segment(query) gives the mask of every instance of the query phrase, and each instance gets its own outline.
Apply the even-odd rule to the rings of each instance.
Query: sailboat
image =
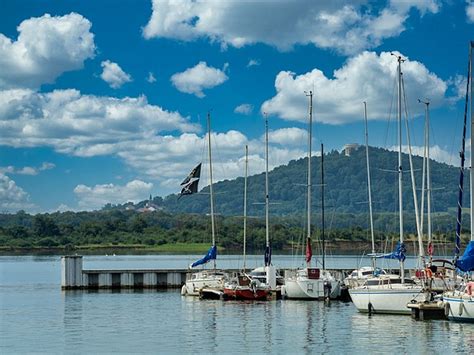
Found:
[[[367,107],[367,103],[364,101],[365,140],[366,160],[367,180],[369,215],[371,242],[371,254],[368,255],[371,257],[371,266],[364,266],[352,271],[344,280],[345,285],[350,288],[361,286],[369,279],[380,276],[391,278],[396,278],[399,276],[389,274],[384,270],[377,267],[376,261],[378,257],[382,257],[384,254],[377,254],[375,248],[374,224],[373,221],[372,196],[371,189],[371,181],[369,157],[368,130]]]
[[[246,224],[247,216],[247,189],[248,167],[248,147],[246,144],[245,149],[245,166],[244,189],[244,216],[243,247],[243,270],[228,282],[225,283],[223,292],[224,292],[224,299],[247,300],[266,300],[269,298],[271,290],[267,284],[262,283],[257,279],[252,279],[246,272],[246,250],[247,222]]]
[[[456,267],[466,275],[466,282],[460,289],[443,293],[443,299],[446,315],[450,320],[466,322],[474,322],[474,282],[468,280],[472,278],[472,273],[474,270],[474,225],[473,202],[474,174],[471,168],[470,181],[470,198],[471,212],[470,216],[471,230],[471,237],[463,255],[460,258],[461,230],[461,214],[464,170],[465,150],[465,143],[469,94],[470,90],[471,128],[471,142],[474,137],[473,130],[474,126],[473,107],[473,91],[472,86],[473,54],[474,42],[470,41],[469,60],[464,119],[462,143],[461,160],[458,208],[457,223],[455,245],[455,256],[454,263]],[[474,167],[474,155],[471,143],[470,160],[471,158],[471,167]]]
[[[420,217],[421,221],[420,225],[421,231],[421,235],[423,235],[424,199],[426,192],[427,208],[426,214],[427,216],[427,258],[425,270],[417,270],[416,277],[426,284],[427,288],[427,292],[437,293],[441,293],[448,290],[453,290],[463,280],[455,274],[455,266],[451,261],[444,259],[433,259],[434,247],[432,236],[431,209],[431,194],[432,190],[431,185],[430,154],[430,120],[429,107],[430,103],[427,99],[425,101],[418,99],[418,102],[425,105],[425,122],[423,164],[422,182],[421,213]]]
[[[272,264],[271,259],[272,253],[269,235],[269,193],[268,164],[269,160],[268,145],[268,118],[265,113],[265,223],[266,243],[264,255],[264,267],[258,267],[252,270],[249,274],[251,279],[260,281],[270,287],[271,291],[275,293],[275,294],[278,299],[280,292],[280,287],[283,282],[283,278],[278,273],[276,269]]]
[[[212,155],[211,144],[211,135],[210,112],[207,116],[208,134],[208,145],[209,173],[210,183],[209,187],[210,193],[210,211],[211,223],[212,245],[205,256],[190,265],[190,270],[198,266],[206,264],[212,260],[214,267],[210,270],[203,269],[199,271],[189,271],[186,276],[186,281],[181,290],[181,295],[197,296],[201,296],[203,289],[209,289],[209,294],[219,298],[228,275],[224,272],[216,269],[217,248],[216,244],[215,231],[214,204],[213,185]],[[188,194],[197,193],[201,167],[200,163],[188,176],[181,185],[183,186],[180,197]]]
[[[398,67],[398,138],[399,142],[398,159],[398,179],[399,201],[399,216],[400,240],[395,251],[385,257],[398,259],[400,266],[400,277],[396,278],[386,277],[382,275],[376,278],[370,278],[361,286],[350,288],[349,293],[354,304],[359,312],[382,313],[410,314],[411,312],[407,305],[410,301],[423,301],[425,297],[422,286],[418,285],[411,279],[405,278],[405,272],[404,265],[405,255],[403,213],[402,178],[403,171],[402,168],[402,78],[401,63],[405,60],[399,55],[397,55]]]
[[[296,274],[285,279],[285,284],[282,288],[282,296],[289,299],[314,299],[337,298],[340,294],[340,282],[336,280],[330,273],[325,270],[324,259],[324,251],[323,254],[323,270],[311,266],[312,251],[311,244],[311,169],[312,145],[312,98],[313,94],[311,90],[308,95],[309,101],[308,155],[307,188],[307,226],[306,249],[305,257],[306,267],[296,270]],[[323,179],[324,173],[322,169],[322,188],[324,188],[324,183]],[[321,149],[322,159],[324,158],[323,148]],[[321,214],[324,222],[324,213]],[[323,193],[322,200],[324,202]]]

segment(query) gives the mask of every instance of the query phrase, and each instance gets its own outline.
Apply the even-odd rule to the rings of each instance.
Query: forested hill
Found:
[[[334,150],[324,156],[325,184],[325,203],[328,212],[351,213],[365,213],[368,209],[367,184],[365,148],[361,147],[349,156]],[[291,161],[288,165],[277,167],[269,173],[269,193],[272,215],[296,215],[304,213],[306,200],[306,180],[307,158]],[[396,172],[398,164],[398,156],[397,152],[371,147],[370,152],[372,190],[374,212],[398,212],[398,176]],[[459,168],[431,160],[432,194],[432,211],[443,212],[454,209],[457,205]],[[234,180],[220,182],[214,185],[216,212],[225,215],[242,215],[244,178],[238,178]],[[152,202],[169,212],[209,213],[208,187],[198,194],[185,196],[178,200],[177,195],[170,195],[163,199],[158,197]],[[263,216],[264,210],[264,174],[259,174],[248,178],[248,214],[254,216]],[[321,157],[312,157],[313,193],[313,212],[318,213],[321,204],[320,197]],[[408,154],[403,154],[404,181],[403,192],[405,211],[414,210]],[[422,157],[413,157],[418,195],[420,197]],[[465,178],[465,200],[464,205],[468,205],[469,187],[468,178]]]

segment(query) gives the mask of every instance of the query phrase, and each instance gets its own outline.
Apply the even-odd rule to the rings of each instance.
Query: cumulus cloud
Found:
[[[373,52],[364,52],[351,58],[339,69],[335,70],[332,77],[327,77],[320,69],[314,69],[310,72],[298,75],[288,71],[281,71],[276,77],[275,81],[276,95],[262,104],[261,111],[274,115],[286,120],[306,121],[308,106],[304,92],[314,88],[314,117],[316,121],[331,124],[340,124],[363,119],[362,101],[367,101],[369,115],[369,119],[380,119],[388,117],[397,73],[397,59],[388,52],[383,52],[378,55]],[[402,69],[410,112],[417,114],[422,112],[422,108],[416,101],[419,96],[429,98],[433,108],[447,103],[446,93],[448,88],[448,84],[426,68],[422,63],[407,58],[402,65]]]
[[[284,128],[272,131],[269,132],[269,142],[282,145],[300,146],[308,141],[308,136],[307,131],[296,127],[292,127],[290,128]]]
[[[151,84],[157,81],[156,80],[156,79],[153,73],[151,72],[149,72],[146,80]]]
[[[468,22],[473,23],[474,23],[474,2],[471,0],[467,0],[466,3],[467,3],[466,8],[466,14]]]
[[[132,202],[136,203],[146,198],[150,193],[153,187],[153,183],[147,183],[140,180],[133,180],[122,186],[118,185],[110,184],[97,185],[90,187],[82,184],[75,187],[74,192],[79,200],[79,207],[88,210],[92,210],[99,209],[108,203],[117,204],[119,203]]]
[[[0,167],[0,173],[9,174],[30,175],[37,175],[42,171],[49,170],[55,168],[55,164],[47,162],[43,162],[41,166],[37,167],[32,167],[28,166],[20,168],[17,168],[13,166]]]
[[[119,88],[124,84],[133,80],[130,75],[124,72],[118,64],[109,60],[105,60],[107,61],[102,61],[101,65],[104,71],[101,73],[101,77],[110,87],[115,89]]]
[[[64,16],[53,16],[46,14],[41,17],[24,20],[17,28],[19,34],[17,40],[13,40],[0,33],[0,89],[13,88],[38,88],[41,84],[54,82],[56,78],[64,72],[81,69],[85,60],[94,57],[95,50],[94,35],[90,32],[91,22],[77,13],[71,13]]]
[[[276,47],[280,50],[288,50],[297,44],[312,44],[320,48],[332,49],[345,54],[353,54],[380,45],[384,39],[397,36],[405,30],[405,22],[412,13],[411,9],[417,9],[420,15],[439,12],[437,0],[389,1],[387,5],[377,10],[370,6],[363,0],[349,2],[343,1],[313,1],[309,0],[297,1],[228,1],[212,0],[202,1],[180,0],[153,0],[152,15],[143,30],[144,37],[148,39],[156,37],[176,39],[187,41],[204,38],[219,42],[223,47],[232,46],[237,48],[256,43],[264,43]]]
[[[249,104],[242,104],[236,107],[235,106],[234,112],[237,113],[246,115],[250,115],[253,111],[253,105]]]
[[[184,72],[176,73],[171,77],[171,82],[179,91],[190,94],[193,94],[200,98],[206,97],[202,90],[215,87],[225,82],[228,78],[224,71],[219,69],[207,66],[207,63],[201,61],[194,67],[186,69]]]
[[[456,166],[460,165],[459,153],[450,152],[446,149],[437,145],[431,145],[430,148],[430,159],[443,163]],[[424,153],[424,146],[412,146],[411,149],[413,155],[423,157]],[[406,145],[402,145],[402,152],[408,155],[409,151],[409,147]],[[399,150],[399,146],[392,146],[387,148],[388,150],[395,151]],[[470,143],[466,142],[467,146]]]
[[[179,131],[194,132],[200,129],[196,125],[192,124],[178,113],[166,111],[160,107],[148,103],[146,97],[142,96],[135,98],[126,97],[121,99],[103,96],[83,95],[77,90],[58,90],[48,93],[37,93],[30,90],[7,90],[0,92],[0,129],[2,133],[2,144],[15,147],[30,147],[47,146],[52,147],[58,152],[81,156],[89,156],[109,154],[113,154],[136,141],[145,140],[161,132]]]
[[[28,194],[11,179],[7,176],[0,172],[0,210],[3,212],[14,212],[23,209],[25,210],[33,208],[35,206],[29,202],[29,198]]]

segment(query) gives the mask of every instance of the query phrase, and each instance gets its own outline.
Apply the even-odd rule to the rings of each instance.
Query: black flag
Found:
[[[198,191],[198,185],[200,177],[201,167],[201,163],[199,163],[190,173],[184,180],[181,184],[182,188],[180,195],[180,197],[184,195],[187,195],[195,193]]]

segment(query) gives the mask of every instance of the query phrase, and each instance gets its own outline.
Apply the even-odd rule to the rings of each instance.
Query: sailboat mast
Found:
[[[403,60],[401,56],[398,56],[398,138],[399,142],[398,161],[398,173],[399,195],[399,225],[400,243],[402,246],[404,239],[403,214],[403,188],[402,190],[403,184],[402,155],[402,97],[401,74],[402,76],[401,68],[401,64]],[[401,282],[404,283],[405,270],[404,269],[404,261],[400,260],[400,270]]]
[[[428,247],[429,261],[431,264],[432,258],[432,236],[431,213],[431,187],[430,164],[430,151],[429,153],[430,145],[430,126],[429,105],[429,101],[423,101],[419,100],[419,102],[425,104],[425,140],[426,162],[426,183],[427,205],[427,223],[428,243]],[[424,194],[424,191],[421,193]],[[420,212],[423,213],[423,211]]]
[[[247,189],[248,167],[248,145],[246,145],[245,148],[245,168],[244,189],[244,216],[243,229],[244,227],[243,236],[243,269],[245,273],[246,267],[246,253],[247,221]]]
[[[213,185],[213,173],[212,164],[211,141],[211,128],[210,115],[209,111],[207,116],[208,134],[208,153],[209,163],[210,185],[210,208],[211,220],[212,242],[212,246],[216,246],[215,235],[215,231],[214,208]],[[214,270],[216,267],[216,261],[217,260],[213,259]]]
[[[312,192],[311,183],[311,168],[312,146],[312,109],[313,111],[312,104],[313,93],[311,90],[307,96],[309,96],[309,121],[308,134],[309,132],[308,139],[308,156],[307,189],[307,244],[311,244],[311,190]],[[310,262],[307,261],[307,266],[310,267]]]
[[[472,83],[473,75],[472,73],[473,67],[472,63],[473,59],[472,55],[473,51],[474,43],[472,40],[470,43],[470,53],[469,57],[470,73],[470,96],[471,126],[471,146],[470,151],[471,149],[470,156],[471,163],[470,184],[470,200],[471,212],[470,216],[471,236],[471,241],[474,241],[474,213],[472,213],[474,202],[473,194],[474,182],[474,174],[472,170],[474,166],[474,156],[472,147],[473,137],[474,122],[473,115],[473,87]],[[469,84],[469,79],[468,82]]]
[[[367,177],[368,197],[369,207],[369,211],[370,229],[371,233],[372,255],[373,255],[372,260],[372,266],[375,270],[376,263],[375,252],[375,239],[374,235],[373,214],[372,205],[371,184],[370,171],[369,156],[368,133],[367,105],[364,100],[364,108],[365,130],[365,135],[366,155]]]
[[[322,245],[322,267],[324,271],[325,269],[325,214],[324,193],[324,150],[323,143],[321,143],[321,216],[322,220],[321,223]]]
[[[268,149],[268,118],[265,113],[265,154],[266,158],[265,171],[265,212],[266,234],[266,251],[270,252],[269,251],[270,246],[269,235],[269,195],[268,172],[268,162],[269,158]],[[269,266],[270,262],[266,260],[266,265],[264,266]]]

